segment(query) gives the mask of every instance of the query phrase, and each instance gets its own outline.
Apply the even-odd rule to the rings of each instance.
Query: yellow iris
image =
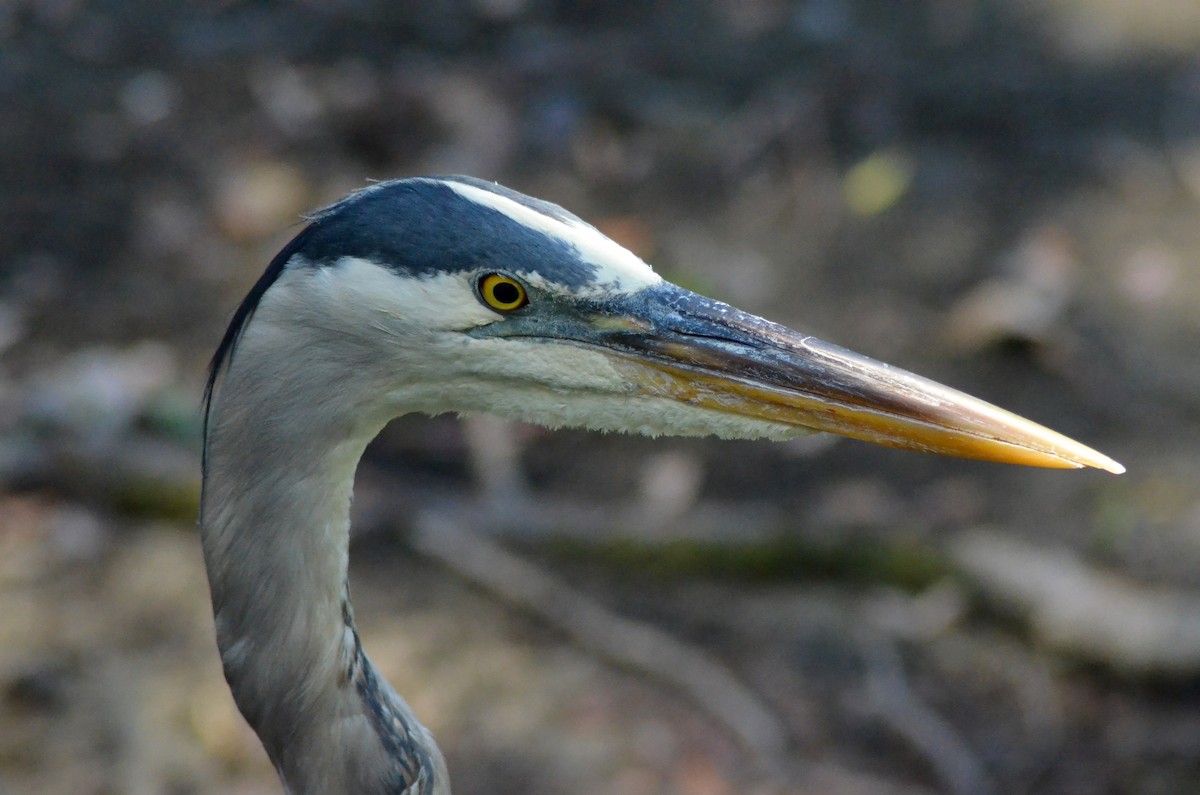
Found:
[[[527,292],[521,283],[510,277],[502,274],[493,273],[483,276],[479,283],[479,292],[482,299],[488,306],[498,311],[507,312],[521,308],[528,303]]]

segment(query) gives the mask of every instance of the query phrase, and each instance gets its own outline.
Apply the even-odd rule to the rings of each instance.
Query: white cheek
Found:
[[[418,382],[440,383],[462,371],[457,360],[469,339],[465,331],[498,320],[499,316],[481,305],[465,275],[442,274],[424,279],[400,278],[380,265],[361,259],[345,258],[334,265],[315,267],[298,260],[289,265],[262,299],[241,341],[237,358],[254,359],[257,369],[280,383],[296,384],[296,373],[310,384],[339,385],[324,398],[327,411],[339,402],[358,407],[359,412],[373,417],[377,411],[426,410],[396,402],[388,392]]]
[[[332,266],[320,269],[315,278],[325,281],[335,309],[340,305],[343,311],[375,316],[377,322],[390,318],[406,325],[433,331],[463,330],[495,322],[500,317],[480,303],[467,276],[462,273],[445,273],[417,278],[402,278],[377,263],[357,258],[345,257]]]
[[[268,294],[270,298],[292,305],[297,312],[308,306],[317,307],[326,317],[335,318],[338,325],[348,331],[368,323],[384,333],[391,328],[405,327],[430,331],[465,330],[496,322],[499,316],[480,303],[466,274],[445,273],[418,278],[398,276],[383,265],[356,257],[343,257],[334,264],[316,268],[301,261],[291,264]],[[295,300],[288,300],[277,294],[293,292]]]

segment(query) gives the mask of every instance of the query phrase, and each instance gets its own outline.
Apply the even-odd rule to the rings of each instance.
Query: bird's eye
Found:
[[[491,308],[501,312],[510,312],[525,306],[528,302],[527,292],[521,283],[506,275],[495,273],[483,275],[478,283],[478,291],[484,303]]]

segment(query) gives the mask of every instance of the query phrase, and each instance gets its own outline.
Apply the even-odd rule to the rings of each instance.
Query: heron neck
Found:
[[[235,365],[228,373],[210,418],[203,489],[201,529],[219,646],[226,676],[239,708],[259,736],[290,793],[395,793],[441,795],[449,792],[442,760],[431,737],[364,655],[354,623],[347,582],[349,514],[354,473],[361,454],[382,423],[368,424],[326,412],[322,419],[302,416],[306,403],[284,388],[245,377]]]

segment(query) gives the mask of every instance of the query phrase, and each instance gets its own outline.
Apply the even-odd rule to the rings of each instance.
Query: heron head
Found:
[[[239,309],[213,364],[213,382],[243,335],[262,358],[277,345],[288,345],[339,391],[359,395],[381,413],[483,412],[543,424],[651,434],[783,439],[824,430],[885,445],[998,461],[1063,468],[1093,467],[1120,473],[1121,465],[1086,446],[958,391],[778,325],[666,282],[639,258],[563,208],[466,176],[396,180],[376,184],[313,216],[308,226],[279,254]]]

